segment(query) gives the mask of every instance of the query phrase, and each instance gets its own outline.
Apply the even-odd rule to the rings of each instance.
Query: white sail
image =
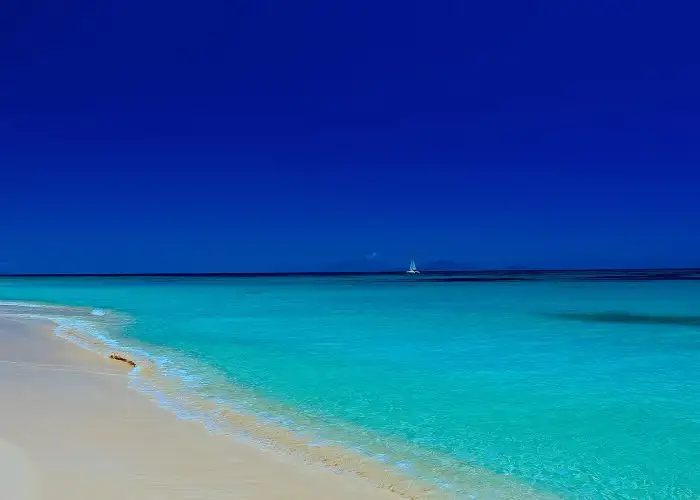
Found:
[[[407,273],[412,274],[418,274],[419,272],[417,269],[414,258],[412,259],[410,263],[409,269],[408,269]]]

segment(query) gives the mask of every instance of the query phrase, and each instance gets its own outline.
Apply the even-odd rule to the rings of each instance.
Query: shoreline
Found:
[[[0,337],[0,368],[5,372],[34,372],[34,376],[44,379],[59,374],[72,377],[85,385],[85,377],[98,377],[116,379],[121,382],[122,388],[111,387],[110,392],[127,392],[148,405],[165,420],[174,420],[182,425],[195,426],[210,439],[215,439],[234,448],[231,455],[236,456],[239,447],[254,449],[272,463],[278,460],[294,464],[294,469],[308,469],[300,477],[311,472],[329,477],[323,481],[338,482],[338,488],[369,489],[361,494],[363,498],[390,499],[408,498],[417,499],[443,497],[412,478],[395,475],[381,464],[373,462],[340,447],[329,447],[323,458],[304,452],[303,447],[309,447],[310,440],[301,440],[285,429],[275,428],[268,423],[257,422],[255,418],[224,410],[222,414],[233,425],[250,434],[251,440],[236,439],[242,437],[215,432],[204,422],[186,420],[164,405],[154,395],[133,389],[134,378],[153,376],[156,371],[149,360],[132,356],[129,352],[113,349],[88,333],[70,329],[51,318],[48,313],[66,312],[70,307],[18,302],[0,304],[0,333],[6,333]],[[45,351],[42,362],[22,360],[23,354],[17,359],[7,359],[8,328],[31,338],[32,350]],[[329,498],[352,498],[339,491],[328,491]],[[49,362],[58,350],[62,361],[70,358],[69,362]],[[3,450],[10,446],[4,436],[0,435],[0,444]],[[314,495],[308,496],[294,494],[294,498],[314,498]],[[263,495],[250,498],[277,498]],[[10,401],[7,396],[0,391],[0,397]],[[276,474],[263,474],[274,479]]]
[[[321,468],[337,476],[354,478],[379,492],[391,493],[391,498],[435,499],[462,497],[455,490],[443,489],[412,476],[403,475],[392,466],[381,462],[342,444],[328,443],[319,444],[318,440],[306,433],[299,434],[290,428],[272,421],[262,420],[254,414],[235,410],[226,405],[191,394],[193,390],[183,390],[182,383],[165,373],[152,354],[110,338],[103,329],[93,330],[89,325],[99,325],[105,310],[16,301],[0,303],[0,319],[9,315],[23,322],[50,321],[53,326],[43,333],[61,342],[89,353],[108,365],[117,365],[124,370],[124,386],[148,403],[179,420],[194,420],[207,434],[240,443],[241,439],[248,444],[276,455],[281,455],[312,468]],[[556,496],[533,489],[510,478],[479,468],[461,468],[460,472],[467,477],[467,498],[516,498],[520,499],[551,498]],[[331,498],[343,498],[334,494]],[[97,316],[90,319],[89,314]]]
[[[265,499],[292,498],[359,498],[386,500],[402,498],[390,488],[379,488],[354,474],[342,474],[288,455],[233,439],[223,439],[196,422],[183,420],[154,404],[147,398],[127,386],[131,368],[127,363],[109,359],[64,341],[52,334],[52,325],[46,321],[11,318],[0,313],[0,398],[13,403],[0,413],[0,463],[13,465],[0,478],[0,495],[16,500],[45,499],[115,499],[130,496],[147,499],[231,498],[236,497]]]

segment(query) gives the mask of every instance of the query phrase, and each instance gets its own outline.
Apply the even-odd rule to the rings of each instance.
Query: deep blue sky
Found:
[[[133,0],[81,2],[11,0],[0,7],[0,272],[253,271],[319,269],[331,263],[371,255],[390,264],[450,258],[482,267],[700,266],[700,38],[696,24],[700,14],[693,2],[550,1],[453,2],[277,0],[196,2]]]

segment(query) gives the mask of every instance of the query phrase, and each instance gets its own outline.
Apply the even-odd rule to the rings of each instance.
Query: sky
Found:
[[[367,259],[393,266],[447,259],[477,268],[700,267],[700,35],[696,26],[700,8],[689,2],[550,1],[438,2],[282,0],[184,2],[152,0],[11,2],[0,8],[0,273],[63,273],[316,271],[339,262]]]

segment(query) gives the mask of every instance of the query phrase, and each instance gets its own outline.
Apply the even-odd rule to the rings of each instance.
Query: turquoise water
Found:
[[[440,281],[386,276],[380,277],[165,278],[0,278],[0,299],[44,302],[99,308],[128,315],[128,323],[118,325],[93,317],[114,340],[149,351],[204,394],[240,411],[248,411],[353,448],[468,498],[473,469],[492,471],[515,482],[567,498],[700,498],[700,280],[602,281],[562,277],[532,281]]]

